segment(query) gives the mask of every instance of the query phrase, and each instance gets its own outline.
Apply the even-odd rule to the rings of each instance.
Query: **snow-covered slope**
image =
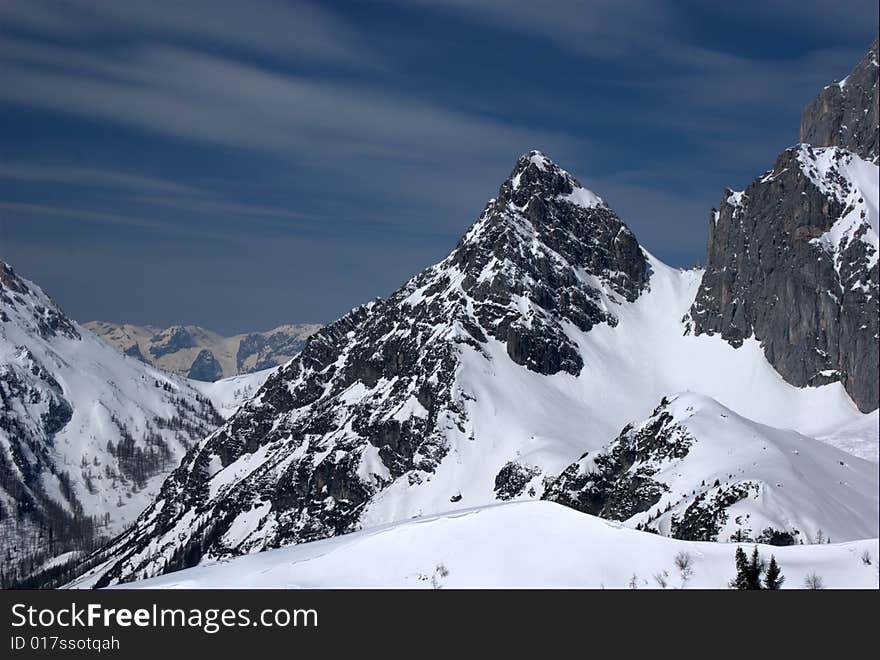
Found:
[[[228,419],[234,413],[261,388],[270,375],[276,369],[275,367],[251,373],[233,376],[212,382],[192,380],[188,383],[208,398],[218,412],[224,419]]]
[[[826,433],[817,435],[817,439],[856,456],[870,461],[874,463],[880,463],[880,443],[878,443],[878,435],[880,435],[880,410],[876,410],[871,413],[860,416],[851,422],[840,426]]]
[[[164,478],[177,466],[186,449],[198,442],[222,421],[207,398],[183,380],[122,355],[87,330],[70,320],[37,285],[18,276],[6,263],[0,262],[0,478],[0,531],[4,552],[4,567],[7,577],[15,574],[18,562],[52,555],[76,547],[88,547],[95,536],[116,534],[151,502]]]
[[[700,588],[726,588],[734,575],[735,545],[674,540],[631,529],[548,502],[525,502],[458,511],[358,532],[340,537],[213,563],[125,586],[136,588],[594,588]],[[877,588],[878,540],[874,539],[840,544],[781,547],[757,546],[765,561],[774,554],[786,579],[782,588],[803,588],[806,575],[816,574],[827,588]],[[682,552],[691,558],[691,575],[684,581],[675,557]],[[94,581],[93,576],[88,576],[71,586],[88,588]],[[751,553],[752,544],[742,546]]]
[[[504,499],[541,497],[545,483],[587,451],[595,451],[613,439],[625,424],[646,417],[663,396],[689,390],[700,392],[753,421],[810,436],[829,436],[864,419],[839,382],[804,389],[787,384],[768,362],[758,341],[747,337],[737,349],[719,337],[688,334],[685,320],[703,273],[669,268],[643,250],[627,227],[605,203],[538,151],[522,156],[498,193],[446,260],[420,273],[389,298],[360,307],[312,336],[299,356],[270,375],[260,392],[190,454],[135,526],[90,562],[103,562],[94,581],[100,585],[155,575],[206,560],[320,538],[454,508],[481,506]]]
[[[775,544],[816,543],[826,539],[845,541],[880,536],[880,477],[877,465],[795,432],[758,424],[700,394],[686,393],[663,400],[647,420],[625,428],[616,440],[597,452],[590,452],[568,468],[548,487],[545,498],[603,517],[624,521],[627,525],[682,539],[712,541],[763,541]]]

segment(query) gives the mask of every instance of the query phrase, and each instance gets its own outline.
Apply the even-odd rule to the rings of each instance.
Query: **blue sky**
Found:
[[[614,206],[645,247],[671,264],[688,266],[703,258],[709,212],[726,186],[741,188],[772,164],[779,151],[796,142],[801,108],[826,84],[847,75],[872,40],[878,20],[876,0],[837,2],[774,0],[734,3],[648,0],[550,1],[422,0],[367,2],[152,2],[3,0],[0,11],[0,257],[43,286],[74,318],[160,324],[195,323],[227,333],[266,329],[284,322],[331,321],[357,303],[387,294],[417,271],[445,256],[497,190],[519,154],[538,147]]]

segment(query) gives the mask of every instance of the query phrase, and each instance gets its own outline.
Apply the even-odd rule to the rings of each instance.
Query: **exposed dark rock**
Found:
[[[49,400],[47,412],[41,418],[42,423],[47,437],[52,437],[62,429],[72,419],[73,409],[68,401],[59,395],[57,398],[54,397]]]
[[[222,367],[211,351],[207,349],[202,349],[193,362],[188,373],[188,378],[200,381],[212,382],[222,378],[223,372]]]
[[[844,249],[829,252],[820,238],[851,209],[840,196],[821,190],[803,170],[818,156],[809,146],[785,151],[779,158],[773,171],[754,181],[742,194],[726,192],[717,215],[710,218],[706,270],[690,314],[694,334],[719,334],[736,347],[753,334],[761,343],[769,362],[789,382],[797,386],[813,386],[839,380],[862,411],[870,411],[878,407],[878,284],[880,280],[875,249],[857,234]],[[847,152],[838,152],[841,159],[847,159]]]
[[[729,518],[728,508],[747,497],[752,488],[758,493],[759,485],[747,481],[727,486],[715,488],[714,491],[699,493],[694,500],[685,510],[682,515],[672,515],[671,534],[673,538],[696,541],[717,541],[719,532]],[[710,492],[714,493],[709,497]]]
[[[877,36],[861,61],[844,80],[827,86],[803,111],[798,142],[819,146],[839,146],[855,153],[867,160],[878,162],[878,124],[880,120],[878,85],[878,41]]]
[[[247,335],[240,341],[236,356],[237,369],[239,373],[258,371],[274,367],[300,352],[304,346],[306,339],[288,331],[279,331],[268,334],[264,333],[252,333]],[[245,363],[252,356],[256,357],[251,368],[246,368]]]
[[[133,343],[122,352],[129,357],[132,357],[146,363],[148,362],[142,353],[138,344],[137,343]]]
[[[151,345],[149,349],[150,354],[155,358],[159,358],[165,355],[189,348],[193,348],[197,346],[195,339],[189,331],[185,327],[177,326],[166,331],[151,338]]]
[[[506,501],[511,500],[523,494],[530,481],[542,471],[538,468],[523,465],[515,462],[507,462],[495,477],[494,491],[497,499]]]
[[[589,514],[624,521],[638,513],[647,511],[659,502],[663,494],[669,490],[667,485],[652,478],[657,472],[656,465],[662,461],[686,456],[693,439],[685,428],[675,423],[671,415],[664,410],[665,400],[647,422],[639,427],[629,425],[623,429],[618,437],[599,453],[587,454],[564,470],[562,474],[550,483],[542,498],[559,503]]]
[[[804,144],[781,153],[773,170],[752,182],[743,193],[724,192],[720,209],[710,217],[705,274],[690,313],[690,327],[695,334],[719,334],[736,347],[752,335],[761,342],[768,360],[786,381],[801,388],[840,380],[860,410],[867,412],[880,406],[880,380],[877,376],[880,308],[880,276],[876,247],[868,237],[877,233],[869,224],[867,203],[853,183],[852,172],[859,156],[877,161],[877,41],[843,87],[830,85],[805,112],[800,139],[843,148],[818,149]]]

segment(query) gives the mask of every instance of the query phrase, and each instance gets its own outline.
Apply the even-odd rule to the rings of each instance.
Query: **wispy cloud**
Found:
[[[114,122],[186,140],[271,151],[292,158],[306,156],[321,159],[322,154],[343,157],[391,156],[422,160],[429,155],[439,158],[463,147],[473,151],[523,143],[529,131],[484,118],[469,115],[353,81],[320,81],[278,72],[225,57],[180,48],[148,47],[125,53],[110,66],[104,61],[76,59],[55,50],[24,62],[3,57],[4,84],[0,90],[0,101]]]
[[[16,163],[14,164],[0,164],[0,180],[40,183],[48,183],[99,188],[197,195],[207,194],[194,187],[173,181],[117,171],[90,167],[77,167],[32,163]]]
[[[32,217],[47,217],[59,219],[72,223],[77,222],[84,222],[105,225],[133,227],[145,229],[154,229],[161,228],[162,224],[158,222],[117,213],[104,212],[80,208],[18,202],[0,202],[0,221],[11,221],[21,216]]]
[[[53,0],[11,1],[0,3],[0,22],[6,31],[75,43],[83,40],[134,43],[196,44],[200,46],[232,48],[242,52],[289,60],[353,66],[358,68],[379,66],[379,58],[368,46],[363,36],[348,22],[340,19],[317,3],[276,0],[253,0],[245,6],[235,0],[155,0],[131,3],[114,0],[79,0],[60,2]]]
[[[539,38],[575,53],[592,55],[601,58],[629,58],[638,65],[638,59],[647,56],[668,61],[687,59],[689,65],[712,67],[725,52],[720,48],[695,48],[703,23],[699,20],[707,15],[718,25],[733,20],[748,22],[760,21],[763,27],[779,30],[783,27],[787,34],[797,31],[819,31],[826,41],[850,41],[853,35],[877,30],[865,19],[876,18],[878,9],[875,0],[850,0],[830,7],[826,0],[743,0],[733,3],[707,3],[703,0],[555,0],[551,3],[522,0],[384,0],[404,8],[416,6],[448,15],[490,23],[526,35]],[[858,52],[867,44],[852,44]]]
[[[702,253],[706,215],[724,185],[743,186],[795,138],[800,109],[829,79],[845,75],[866,46],[878,10],[873,0],[828,4],[817,0],[772,0],[708,3],[695,0],[390,0],[368,4],[257,0],[158,0],[136,3],[113,0],[0,0],[0,110],[9,122],[0,127],[0,238],[34,263],[41,259],[47,272],[70,263],[94,273],[96,283],[118,271],[119,296],[106,298],[107,307],[127,301],[133,288],[147,297],[143,277],[160,257],[167,289],[154,296],[157,310],[192,270],[196,252],[206,280],[229,277],[229,260],[245,292],[250,277],[273,282],[278,294],[293,281],[310,281],[295,303],[337,312],[386,290],[446,251],[495,191],[518,155],[531,148],[542,148],[613,204],[647,246],[683,264]],[[198,299],[213,302],[217,323],[228,323],[227,296],[205,281]],[[62,256],[78,241],[80,254],[107,260],[102,267]],[[265,298],[256,296],[249,314],[269,314]],[[176,314],[190,313],[194,306],[181,298]],[[82,298],[84,310],[98,298]]]

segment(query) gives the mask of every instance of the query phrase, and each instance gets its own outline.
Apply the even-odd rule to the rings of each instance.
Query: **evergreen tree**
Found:
[[[764,588],[770,590],[776,590],[780,589],[786,578],[781,574],[781,570],[775,559],[775,556],[771,555],[771,559],[767,568],[764,580]]]
[[[759,590],[762,588],[761,583],[761,575],[764,570],[764,561],[760,558],[757,547],[755,546],[750,560],[748,564],[747,575],[748,589]]]
[[[736,576],[732,586],[737,589],[749,589],[749,562],[745,553],[741,547],[737,547],[735,555],[736,569]]]

